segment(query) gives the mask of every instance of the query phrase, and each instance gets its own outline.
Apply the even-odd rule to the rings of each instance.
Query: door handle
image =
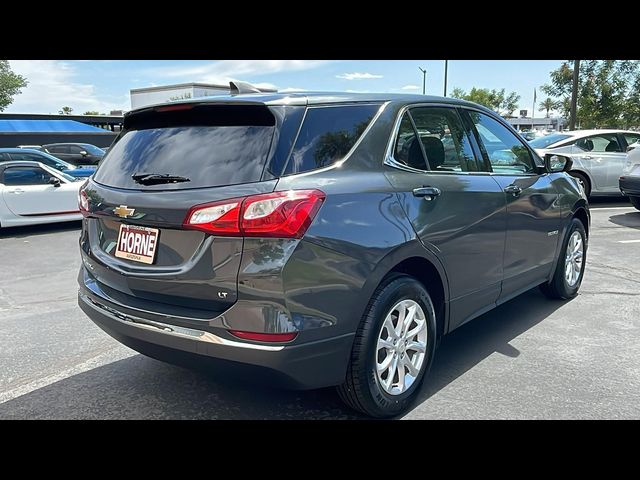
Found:
[[[432,187],[426,186],[428,187],[415,188],[412,192],[415,197],[423,197],[428,201],[432,200],[441,194],[441,190],[436,187]]]
[[[12,190],[11,189],[10,193],[13,193],[18,195],[24,193],[24,190],[20,189],[21,188],[17,188]]]
[[[586,160],[590,160],[594,157],[590,156],[582,156],[581,159]]]
[[[511,194],[516,197],[520,195],[522,192],[522,188],[516,185],[512,184],[504,188],[504,192],[507,193]]]

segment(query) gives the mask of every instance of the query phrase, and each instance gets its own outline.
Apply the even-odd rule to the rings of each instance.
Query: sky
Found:
[[[108,113],[112,110],[131,110],[129,89],[188,82],[225,83],[232,79],[250,82],[258,86],[276,88],[280,91],[307,90],[400,93],[422,93],[423,74],[418,67],[426,69],[426,94],[443,96],[444,76],[444,60],[336,60],[212,60],[204,61],[182,60],[16,60],[9,62],[13,71],[26,77],[30,83],[5,111],[11,113],[57,113],[64,106],[71,106],[75,114],[90,111]],[[448,71],[448,93],[458,86],[468,92],[472,87],[495,89],[505,88],[507,92],[514,91],[521,95],[519,109],[531,111],[534,91],[536,87],[538,104],[544,96],[539,87],[548,82],[550,72],[561,64],[562,60],[450,60]],[[536,105],[536,116],[544,116]]]

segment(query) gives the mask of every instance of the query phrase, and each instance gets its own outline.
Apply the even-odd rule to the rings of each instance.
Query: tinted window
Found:
[[[275,127],[253,126],[182,126],[171,128],[157,128],[129,131],[124,133],[113,146],[97,170],[94,177],[96,182],[111,186],[132,189],[147,189],[164,190],[220,186],[259,181],[270,146]],[[188,182],[172,184],[149,185],[145,186],[135,183],[131,177],[135,174],[168,174],[190,178]]]
[[[45,160],[41,158],[38,155],[29,153],[23,153],[21,152],[17,153],[13,152],[15,153],[11,153],[11,156],[12,160],[19,161],[43,161],[41,162],[47,164],[47,162],[42,160]]]
[[[394,159],[401,164],[414,168],[422,170],[428,169],[421,149],[420,144],[417,140],[417,135],[413,126],[409,113],[407,112],[403,115],[397,136],[394,151]]]
[[[4,170],[4,184],[9,186],[26,185],[39,185],[48,184],[51,175],[42,169],[37,167],[29,167],[26,166],[22,167],[10,167]]]
[[[328,166],[344,158],[351,149],[367,127],[379,109],[381,105],[350,105],[348,106],[314,107],[308,108],[304,121],[285,170],[285,174],[299,173]]]
[[[3,153],[5,152],[1,153],[0,154],[0,162],[4,161],[8,161],[11,160],[11,159],[8,153]]]
[[[410,109],[410,113],[425,153],[429,171],[477,171],[478,169],[470,142],[462,126],[459,116],[454,109],[423,107]]]
[[[617,135],[613,134],[601,134],[580,139],[575,142],[575,145],[580,149],[586,152],[595,152],[599,153],[612,152],[622,152],[622,149],[618,141]]]
[[[67,146],[55,145],[51,145],[53,146],[48,146],[47,145],[46,150],[51,153],[69,153],[69,150]]]
[[[552,134],[540,137],[530,141],[529,144],[532,148],[545,148],[549,146],[570,138],[570,135],[562,134]]]
[[[71,154],[80,154],[81,151],[86,151],[86,149],[85,148],[80,146],[73,145],[68,147],[70,155]]]
[[[640,141],[640,134],[635,134],[623,133],[624,137],[628,145],[630,145],[636,142]]]
[[[493,171],[497,173],[534,173],[536,170],[536,164],[531,154],[520,138],[499,122],[487,115],[477,112],[468,112],[474,124],[480,140],[480,146],[490,163]]]

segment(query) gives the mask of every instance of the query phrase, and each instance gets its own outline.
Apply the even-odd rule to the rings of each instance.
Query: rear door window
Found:
[[[260,181],[270,149],[275,127],[275,120],[272,113],[264,106],[204,106],[184,111],[142,112],[125,121],[125,129],[111,148],[94,175],[94,180],[104,185],[127,189],[148,190],[171,190],[223,186]],[[135,182],[132,176],[146,174],[179,176],[189,180],[178,183],[168,183],[145,185]]]
[[[610,153],[622,152],[622,149],[620,145],[616,134],[599,134],[577,140],[574,144],[581,150],[587,152],[601,153],[612,152]]]
[[[345,158],[372,120],[380,108],[381,104],[363,104],[357,105],[318,106],[308,108],[302,126],[285,170],[284,175],[300,173],[329,166]]]

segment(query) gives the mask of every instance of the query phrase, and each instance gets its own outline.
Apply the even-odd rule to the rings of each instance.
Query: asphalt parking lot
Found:
[[[536,288],[462,327],[443,340],[419,401],[404,418],[415,419],[447,418],[458,419],[600,419],[640,418],[640,213],[618,198],[592,202],[592,226],[585,278],[579,296],[568,302],[548,301]],[[79,223],[63,225],[5,229],[0,234],[0,419],[307,419],[360,418],[341,404],[332,389],[309,392],[291,392],[268,389],[173,366],[144,357],[118,343],[93,324],[76,306],[76,277],[79,265],[77,246]]]

